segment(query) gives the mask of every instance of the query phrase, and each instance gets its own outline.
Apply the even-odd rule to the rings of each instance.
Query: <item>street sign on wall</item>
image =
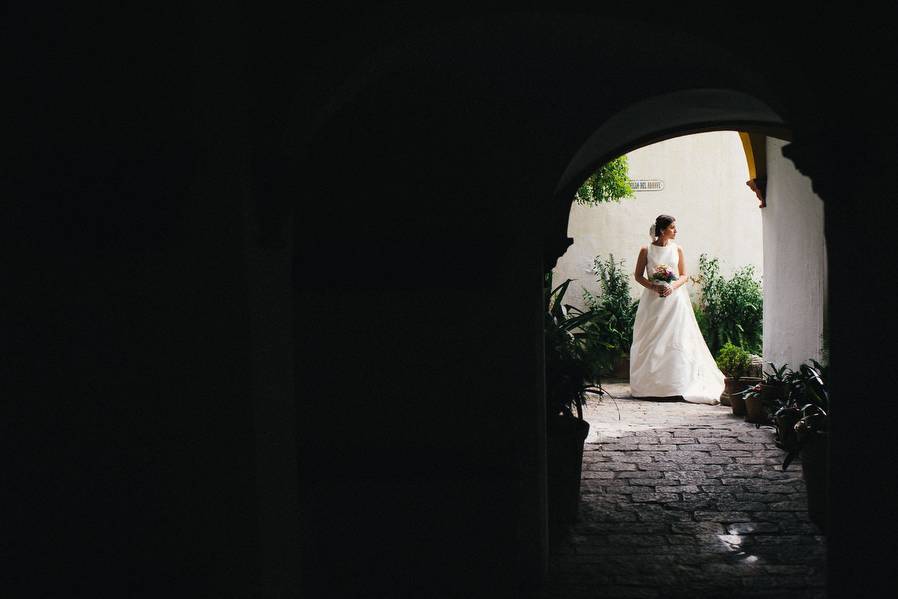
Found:
[[[630,185],[633,191],[658,191],[663,190],[664,184],[662,180],[630,180]]]

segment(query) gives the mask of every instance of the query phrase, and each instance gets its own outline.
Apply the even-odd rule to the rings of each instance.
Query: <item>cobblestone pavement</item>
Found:
[[[591,426],[584,450],[579,521],[561,538],[552,539],[549,582],[540,598],[608,597],[635,598],[768,597],[824,597],[825,538],[807,516],[805,488],[797,460],[783,473],[781,466],[784,452],[774,446],[772,428],[756,426],[732,415],[731,407],[632,399],[626,383],[604,385],[616,401],[606,398],[590,402],[584,414]]]

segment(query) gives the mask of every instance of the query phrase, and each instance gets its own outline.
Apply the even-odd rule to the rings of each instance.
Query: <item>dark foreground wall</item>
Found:
[[[13,78],[24,102],[11,114],[15,132],[6,171],[13,188],[5,195],[5,264],[13,274],[4,294],[13,305],[11,325],[3,334],[11,389],[2,396],[16,417],[4,421],[4,440],[12,441],[4,460],[4,491],[13,493],[3,521],[15,534],[4,534],[3,595],[18,596],[137,596],[242,588],[257,576],[258,532],[249,359],[249,325],[244,254],[244,203],[249,169],[244,147],[246,90],[230,72],[240,60],[210,32],[199,41],[193,16],[108,12],[101,15],[75,10],[15,17]],[[227,73],[216,66],[217,59],[227,63]]]
[[[469,22],[459,14],[335,13],[314,20],[232,6],[215,11],[40,15],[14,37],[22,54],[15,72],[27,99],[13,166],[8,263],[13,267],[9,402],[13,461],[7,472],[13,499],[10,586],[57,590],[60,596],[261,595],[304,591],[307,596],[520,596],[540,579],[545,549],[544,488],[541,484],[541,272],[563,251],[568,207],[552,201],[555,184],[581,143],[609,116],[645,97],[679,89],[718,87],[751,93],[780,113],[795,132],[794,159],[825,201],[830,267],[834,409],[831,583],[834,596],[868,596],[891,575],[894,485],[885,347],[893,331],[883,263],[889,237],[863,233],[873,222],[881,233],[891,217],[889,56],[873,16],[858,17],[867,31],[839,29],[845,19],[745,16],[743,31],[767,26],[764,43],[748,44],[728,33],[732,14],[628,15],[498,18]],[[385,49],[385,42],[414,34],[406,48]],[[873,491],[868,472],[882,472]],[[294,256],[290,280],[284,255]]]

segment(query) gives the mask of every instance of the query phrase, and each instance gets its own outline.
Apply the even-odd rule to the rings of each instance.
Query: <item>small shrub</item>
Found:
[[[729,378],[738,379],[746,375],[752,363],[751,355],[744,349],[727,341],[719,351],[715,360],[719,369]]]

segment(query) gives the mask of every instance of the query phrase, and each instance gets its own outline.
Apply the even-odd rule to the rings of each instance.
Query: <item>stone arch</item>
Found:
[[[587,175],[604,161],[636,148],[676,136],[718,130],[747,130],[770,133],[780,137],[791,137],[786,122],[768,106],[759,100],[743,92],[725,89],[690,89],[654,96],[627,107],[606,120],[587,140],[574,156],[559,181],[555,196],[562,197],[572,194]]]
[[[744,92],[731,89],[699,88],[675,91],[646,98],[624,108],[610,117],[595,130],[573,156],[559,179],[555,189],[553,202],[555,206],[552,222],[566,224],[574,194],[581,183],[591,172],[609,160],[643,146],[679,136],[719,130],[749,131],[759,135],[769,135],[788,140],[793,136],[785,120],[764,102]],[[566,237],[547,248],[546,266],[550,268],[572,240]]]

